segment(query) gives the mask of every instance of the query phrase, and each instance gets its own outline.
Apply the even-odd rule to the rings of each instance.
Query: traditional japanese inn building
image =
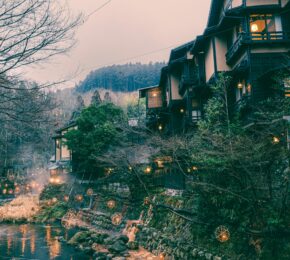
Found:
[[[272,81],[273,73],[289,69],[290,63],[289,57],[290,45],[290,0],[212,0],[207,26],[202,36],[197,36],[195,40],[172,50],[170,56],[168,64],[161,72],[161,78],[159,86],[140,90],[140,97],[146,97],[147,103],[147,111],[148,127],[161,131],[165,131],[169,133],[177,133],[192,128],[203,115],[203,109],[204,105],[211,94],[210,87],[218,78],[219,73],[224,72],[232,78],[228,94],[232,113],[239,111],[243,117],[243,109],[249,113],[251,106],[273,94]]]

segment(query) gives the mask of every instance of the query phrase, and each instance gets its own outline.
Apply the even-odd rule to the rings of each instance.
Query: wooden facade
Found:
[[[159,121],[163,120],[166,124],[161,128],[171,133],[178,133],[194,127],[203,114],[203,107],[210,95],[210,85],[216,81],[220,72],[227,72],[232,78],[230,93],[230,101],[233,106],[233,113],[242,101],[255,103],[272,95],[271,80],[273,72],[289,68],[290,64],[289,56],[290,52],[290,0],[212,0],[207,26],[203,34],[197,37],[194,41],[185,44],[171,51],[168,65],[161,73],[161,79],[158,87],[162,92],[163,100],[162,104],[163,114],[159,114]],[[150,107],[146,110],[150,115]]]

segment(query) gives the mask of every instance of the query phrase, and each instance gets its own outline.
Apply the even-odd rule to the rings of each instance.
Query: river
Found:
[[[0,260],[10,259],[13,260],[19,259],[24,260],[28,259],[41,260],[47,260],[51,259],[60,260],[90,260],[91,258],[76,250],[64,242],[60,242],[60,237],[64,237],[66,239],[70,238],[74,232],[64,230],[61,226],[39,225],[33,225],[25,224],[21,225],[7,224],[0,224]]]

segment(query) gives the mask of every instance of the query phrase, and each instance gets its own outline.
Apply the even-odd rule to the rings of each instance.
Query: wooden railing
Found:
[[[264,32],[246,33],[242,32],[244,33],[240,33],[237,39],[234,43],[229,49],[226,55],[227,62],[229,62],[237,53],[240,49],[242,45],[246,44],[255,43],[263,43],[286,42],[290,42],[290,32]]]

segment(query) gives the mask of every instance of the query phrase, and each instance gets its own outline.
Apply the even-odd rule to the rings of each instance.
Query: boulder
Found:
[[[112,244],[112,245],[108,247],[109,252],[113,253],[114,254],[120,254],[125,252],[126,250],[127,252],[127,247],[125,243],[121,240],[117,240],[117,241]]]
[[[139,243],[136,241],[131,241],[127,243],[128,248],[131,250],[138,250],[139,248]]]

